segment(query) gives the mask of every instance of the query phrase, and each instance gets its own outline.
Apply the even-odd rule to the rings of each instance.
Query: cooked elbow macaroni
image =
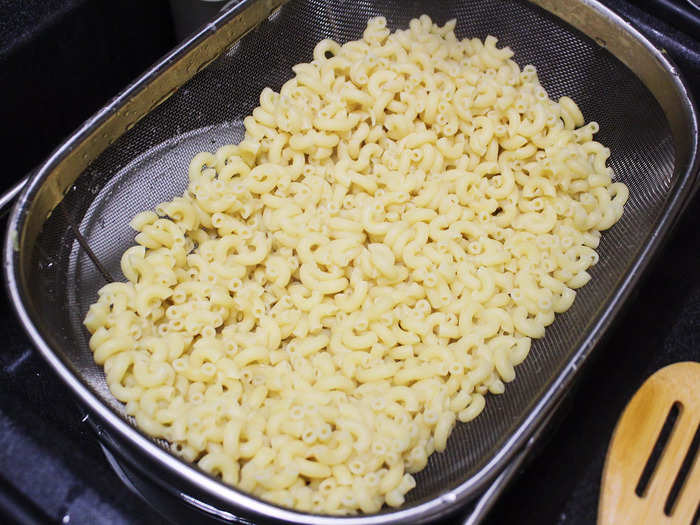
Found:
[[[425,15],[391,34],[383,17],[370,19],[361,40],[341,44],[325,39],[315,47],[312,63],[295,65],[294,76],[277,93],[265,88],[257,108],[245,120],[246,135],[242,143],[195,155],[189,167],[189,186],[184,195],[133,218],[137,245],[125,251],[121,263],[126,282],[103,287],[85,319],[96,363],[103,365],[110,390],[146,433],[168,440],[176,453],[234,486],[275,503],[305,511],[333,514],[377,512],[383,505],[400,506],[433,452],[444,450],[455,423],[471,421],[484,409],[486,392],[501,393],[530,349],[531,338],[543,337],[547,326],[573,303],[576,289],[587,283],[601,233],[619,219],[629,192],[606,165],[610,150],[591,139],[599,125],[588,123],[572,99],[550,100],[531,65],[519,68],[509,48],[496,48],[496,38],[457,40],[454,19],[440,28]]]

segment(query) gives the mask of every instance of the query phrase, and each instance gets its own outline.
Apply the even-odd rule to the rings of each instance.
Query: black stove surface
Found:
[[[664,365],[685,360],[700,361],[700,193],[694,198],[670,239],[606,341],[600,345],[539,448],[499,500],[485,523],[587,524],[595,522],[601,471],[609,439],[622,409],[645,378]],[[0,186],[8,187],[24,173],[39,163],[61,139],[175,44],[165,2],[106,2],[86,0],[41,1],[0,0],[0,117],[4,123],[0,138],[10,153]],[[166,522],[123,484],[110,468],[91,429],[85,424],[72,396],[29,343],[3,291],[0,295],[0,330],[4,343],[0,356],[0,522],[85,524],[102,523],[157,524]],[[676,60],[700,101],[700,27],[698,15],[678,13],[677,5],[691,6],[687,0],[653,0],[634,2],[609,0],[605,3],[633,22]],[[81,46],[64,36],[79,32]],[[95,79],[94,71],[109,71],[106,75]]]

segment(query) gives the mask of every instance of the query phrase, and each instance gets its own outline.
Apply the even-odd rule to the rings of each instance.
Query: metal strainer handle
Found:
[[[4,216],[9,210],[11,205],[19,194],[23,189],[26,185],[31,175],[27,175],[18,182],[8,190],[0,196],[0,217]]]

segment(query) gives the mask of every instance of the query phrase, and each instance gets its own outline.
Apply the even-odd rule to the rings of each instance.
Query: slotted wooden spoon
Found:
[[[608,450],[602,479],[598,518],[598,525],[641,524],[691,524],[691,520],[697,519],[700,502],[700,455],[697,451],[697,443],[700,437],[700,362],[681,362],[662,368],[649,377],[627,405],[616,427]],[[685,478],[679,477],[681,470],[686,472]],[[677,496],[674,500],[671,496],[674,491]]]

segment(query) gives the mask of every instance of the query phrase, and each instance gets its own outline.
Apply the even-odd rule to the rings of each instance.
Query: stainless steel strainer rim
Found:
[[[36,347],[64,381],[107,429],[139,451],[147,454],[161,467],[216,498],[221,503],[249,514],[299,523],[324,524],[377,524],[409,521],[416,522],[437,518],[451,512],[485,487],[528,440],[548,412],[571,384],[576,372],[608,328],[664,238],[693,186],[693,179],[698,167],[698,131],[697,112],[684,82],[669,59],[631,26],[608,9],[592,0],[582,0],[581,5],[612,21],[644,46],[649,53],[669,74],[690,120],[689,126],[692,134],[688,165],[683,174],[675,178],[668,202],[655,227],[650,238],[606,308],[601,309],[592,327],[563,371],[542,396],[520,426],[506,441],[500,449],[473,477],[451,490],[429,501],[388,513],[346,518],[305,514],[274,506],[229,487],[188,465],[161,449],[112,411],[77,378],[41,335],[28,311],[20,282],[21,269],[16,250],[17,236],[24,226],[32,201],[48,176],[67,154],[134,94],[148,84],[170,61],[178,58],[194,43],[202,40],[217,27],[254,4],[256,0],[244,0],[174,51],[135,82],[88,121],[60,147],[51,156],[31,179],[12,211],[5,243],[4,268],[10,297],[22,325]],[[266,2],[270,10],[281,2]],[[538,4],[548,4],[548,1],[534,1]]]

